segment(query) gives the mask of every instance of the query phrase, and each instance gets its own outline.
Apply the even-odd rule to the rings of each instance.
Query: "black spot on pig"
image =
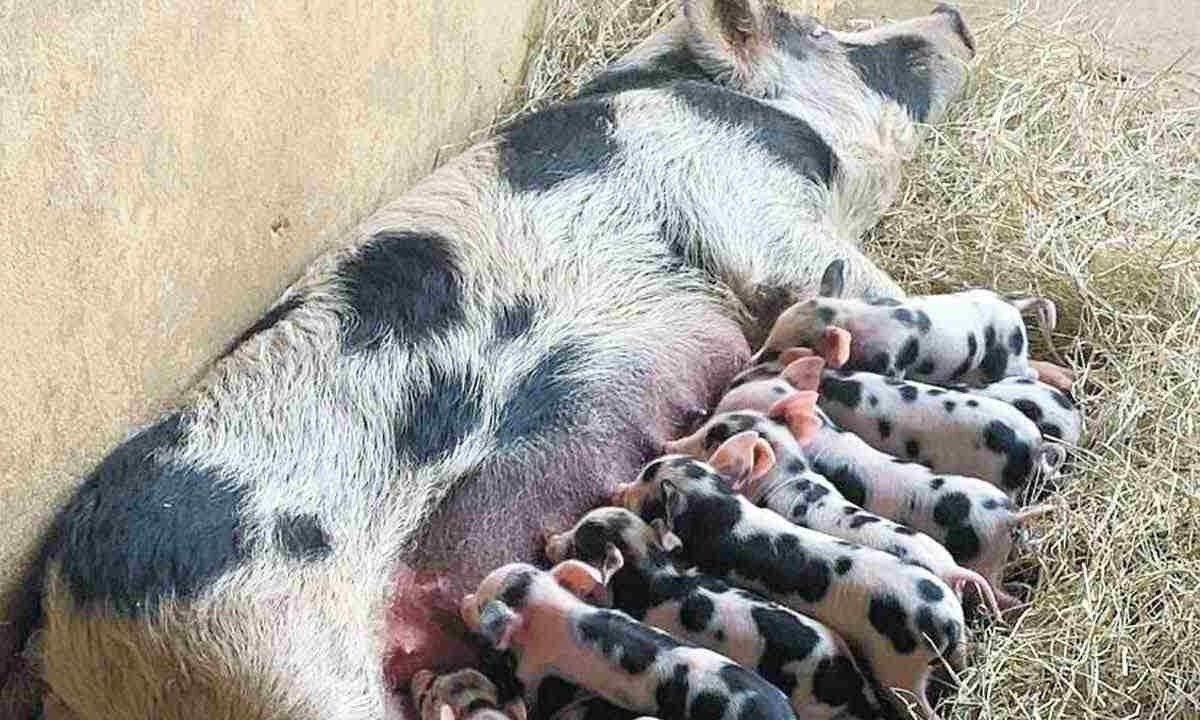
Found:
[[[853,505],[845,505],[842,510],[844,514],[849,515],[853,515],[858,512],[859,508]]]
[[[891,362],[891,356],[886,352],[880,352],[863,364],[863,370],[878,374],[887,374],[889,370]]]
[[[991,451],[1005,456],[1005,464],[1002,470],[1002,482],[1006,488],[1013,489],[1020,487],[1026,482],[1033,468],[1032,450],[1027,443],[1019,439],[1011,427],[1001,421],[993,420],[985,428],[983,433],[984,445]]]
[[[896,358],[896,367],[899,369],[905,369],[911,366],[917,361],[919,354],[919,340],[915,337],[911,337],[905,342]]]
[[[223,572],[241,563],[250,553],[250,543],[239,521],[244,492],[218,468],[201,466],[172,458],[186,436],[188,418],[175,412],[133,436],[110,452],[94,469],[59,514],[48,537],[49,557],[61,562],[61,572],[76,603],[83,606],[106,604],[122,615],[137,617],[152,610],[165,598],[191,599]]]
[[[660,55],[652,61],[634,68],[603,72],[584,86],[576,96],[582,97],[622,92],[630,90],[662,87],[680,79],[706,80],[707,76],[695,61],[690,52],[685,49],[678,49]]]
[[[700,632],[706,629],[715,612],[715,607],[713,603],[705,594],[695,593],[688,596],[680,606],[680,622],[688,630],[692,632]]]
[[[1050,439],[1057,440],[1061,440],[1063,435],[1061,428],[1057,425],[1053,423],[1040,423],[1038,427],[1044,437]]]
[[[494,332],[497,338],[503,340],[510,340],[518,338],[528,333],[534,323],[537,312],[536,304],[529,296],[520,295],[513,302],[502,304],[493,311],[493,322]]]
[[[944,485],[945,479],[940,477],[935,477],[931,479],[930,484],[931,489],[936,490],[940,489]]]
[[[795,688],[795,677],[784,669],[787,665],[807,658],[821,640],[814,630],[791,612],[773,606],[760,606],[751,609],[751,617],[760,635],[766,644],[757,669],[760,675],[768,682],[789,694]]]
[[[916,367],[915,372],[921,375],[928,376],[933,374],[936,369],[936,365],[932,359],[927,359],[923,361]]]
[[[820,384],[820,393],[825,399],[836,402],[850,408],[857,408],[862,399],[862,386],[860,382],[855,380],[844,380],[833,377],[824,377]]]
[[[878,396],[871,394],[868,398],[868,402],[871,407],[877,407],[879,402]]]
[[[867,524],[879,522],[881,521],[879,517],[863,513],[855,516],[850,520],[849,525],[851,529],[858,529]]]
[[[499,133],[500,171],[514,189],[520,192],[539,192],[551,189],[560,183],[574,178],[604,172],[619,150],[613,134],[617,119],[611,103],[604,97],[582,99],[548,108],[540,112],[520,116]]]
[[[848,465],[842,465],[836,468],[827,468],[821,472],[826,478],[843,497],[847,501],[861,507],[865,502],[866,496],[866,487],[861,477]]]
[[[588,612],[578,623],[577,630],[581,642],[597,648],[611,660],[619,660],[620,667],[627,673],[636,675],[646,671],[656,660],[660,651],[673,648],[676,644],[668,637],[634,621],[619,613],[603,610]]]
[[[899,394],[904,401],[910,403],[915,402],[919,394],[919,391],[917,387],[912,385],[904,385],[899,390]]]
[[[807,466],[803,460],[797,458],[790,461],[786,467],[787,472],[794,475],[801,474],[808,470]]]
[[[464,319],[462,277],[458,261],[448,240],[436,235],[411,232],[392,232],[375,235],[340,266],[338,274],[346,295],[347,308],[342,314],[342,347],[344,352],[351,353],[376,349],[390,336],[399,342],[411,344],[441,333]]]
[[[937,397],[942,395],[946,393],[946,390],[936,387],[932,387],[927,390],[927,394],[932,397]]]
[[[689,693],[688,669],[686,665],[680,664],[675,666],[671,676],[661,681],[656,689],[655,697],[659,713],[671,717],[675,716],[682,717],[686,716],[687,697]]]
[[[847,57],[864,83],[873,90],[888,99],[894,100],[906,109],[911,117],[920,122],[924,122],[929,114],[932,92],[932,83],[929,75],[927,58],[931,55],[931,45],[922,38],[912,35],[897,35],[875,43],[863,45],[847,45]]]
[[[396,422],[395,440],[398,454],[418,464],[429,463],[444,456],[461,443],[481,422],[481,381],[468,369],[460,366],[450,371],[435,364],[430,369],[429,385],[412,384],[407,413]]]
[[[1051,389],[1050,394],[1057,404],[1064,409],[1069,410],[1073,410],[1075,406],[1074,400],[1069,393],[1062,392],[1056,389]]]
[[[978,349],[978,342],[974,333],[968,333],[967,338],[967,345],[968,347],[966,356],[962,363],[956,368],[952,375],[952,379],[961,377],[970,371],[974,365],[974,359]]]
[[[947,413],[953,413],[957,406],[957,404],[955,401],[947,400],[943,402],[943,407]]]
[[[915,317],[909,309],[901,307],[896,309],[892,312],[892,317],[900,323],[911,326],[915,324]]]
[[[969,407],[974,408],[979,407],[979,402],[974,399],[968,399],[965,404]]]
[[[713,691],[705,691],[697,692],[692,702],[690,717],[708,720],[723,720],[729,704],[728,698]]]
[[[1020,356],[1025,348],[1025,334],[1022,327],[1018,326],[1011,331],[1008,340],[1009,351],[1016,356]]]
[[[688,464],[684,471],[687,478],[694,479],[701,479],[707,477],[709,473],[702,465],[693,462]]]
[[[497,597],[502,602],[515,610],[519,610],[525,606],[533,580],[533,573],[526,571],[521,571],[511,574],[505,581],[503,587]]]
[[[985,382],[995,382],[1003,378],[1007,368],[1009,356],[1007,350],[999,345],[995,345],[985,351],[980,367],[984,376]]]
[[[868,698],[866,682],[850,658],[842,656],[820,660],[813,676],[813,696],[818,701],[832,707],[844,707],[849,717],[865,719],[879,716],[879,708]]]
[[[227,347],[225,354],[229,353],[252,338],[272,328],[294,311],[303,305],[304,299],[302,295],[296,293],[271,308]]]
[[[328,556],[332,550],[328,536],[314,514],[296,514],[283,513],[276,518],[274,532],[274,543],[283,554],[294,559],[309,561],[319,560]]]
[[[807,122],[748,96],[712,83],[683,80],[671,85],[668,92],[702,118],[714,123],[734,127],[748,133],[751,141],[794,172],[815,182],[828,185],[838,166],[838,160],[832,148]]]
[[[817,318],[824,324],[828,324],[832,322],[835,316],[835,311],[832,307],[824,306],[817,306]]]
[[[945,597],[944,592],[936,583],[928,579],[922,578],[917,583],[917,589],[918,593],[923,600],[927,602],[934,603],[941,601]]]
[[[965,494],[958,492],[951,492],[942,496],[934,507],[933,518],[936,523],[945,527],[952,527],[964,522],[969,515],[971,506],[970,500]]]
[[[932,324],[930,316],[924,310],[916,310],[916,322],[919,332],[926,334],[931,330]]]
[[[978,535],[972,527],[964,524],[952,527],[946,532],[943,544],[954,560],[960,564],[970,562],[979,556],[981,549],[981,543]]]
[[[1027,399],[1019,399],[1012,402],[1012,405],[1028,418],[1036,423],[1042,419],[1043,413],[1041,407],[1036,403]]]
[[[841,556],[835,562],[835,572],[839,575],[844,575],[849,572],[852,567],[852,561],[849,557]]]
[[[531,371],[520,380],[508,396],[502,408],[496,438],[501,446],[527,442],[557,430],[569,427],[584,409],[586,399],[583,387],[572,375],[585,365],[587,354],[585,348],[577,342],[566,341],[555,346],[540,358]]]
[[[717,423],[711,427],[705,435],[704,444],[706,449],[710,449],[715,447],[727,440],[731,437],[733,433],[731,428],[725,423]]]
[[[914,439],[909,439],[905,444],[905,451],[907,456],[914,459],[918,458],[920,451],[920,445],[918,441]]]
[[[915,535],[916,531],[904,525],[897,524],[893,526],[893,531],[897,534],[911,536]]]
[[[897,597],[889,594],[872,596],[869,605],[868,618],[873,628],[891,641],[892,645],[897,652],[903,654],[909,654],[916,650],[917,642],[908,627],[908,614]]]
[[[892,425],[887,419],[880,419],[878,422],[878,431],[881,438],[886,439],[890,437],[892,430]]]

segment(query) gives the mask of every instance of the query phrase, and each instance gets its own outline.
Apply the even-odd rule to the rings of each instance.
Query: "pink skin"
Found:
[[[459,615],[459,599],[493,569],[513,560],[532,562],[540,557],[543,527],[563,527],[610,495],[617,478],[629,477],[660,451],[664,442],[694,423],[696,416],[712,405],[730,379],[744,366],[751,353],[739,326],[727,318],[715,314],[695,326],[706,328],[701,345],[714,351],[698,355],[691,351],[693,339],[668,338],[646,387],[655,388],[649,394],[632,386],[595,398],[589,406],[592,421],[575,434],[569,451],[531,453],[519,460],[498,458],[484,463],[469,492],[454,493],[429,520],[420,542],[397,564],[387,617],[384,671],[391,686],[406,690],[414,673],[427,669],[438,674],[479,664],[478,647],[467,639],[467,630]],[[406,692],[400,701],[411,718],[413,710]],[[506,498],[521,497],[519,513]]]

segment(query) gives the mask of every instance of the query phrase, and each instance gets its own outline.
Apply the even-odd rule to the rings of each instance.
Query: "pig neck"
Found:
[[[683,576],[675,567],[666,553],[656,548],[649,548],[648,554],[642,557],[628,558],[626,564],[614,576],[610,584],[614,605],[638,620],[643,620],[649,609],[658,605],[667,598],[667,590],[663,584],[671,584],[675,579]]]

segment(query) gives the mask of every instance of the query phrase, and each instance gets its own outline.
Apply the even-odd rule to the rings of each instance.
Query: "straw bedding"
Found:
[[[968,92],[910,163],[899,201],[866,240],[867,250],[911,292],[939,292],[984,285],[1004,292],[1031,290],[1055,299],[1061,315],[1053,349],[1081,374],[1076,393],[1085,410],[1088,432],[1059,497],[1063,509],[1037,526],[1038,548],[1013,570],[1036,584],[1033,603],[1012,627],[977,627],[971,664],[941,708],[947,718],[1200,718],[1200,379],[1200,112],[1167,108],[1160,102],[1161,78],[1125,76],[1093,35],[1062,35],[1012,12],[973,19],[980,50]],[[542,38],[534,48],[523,96],[505,114],[535,109],[573,92],[597,70],[674,15],[675,0],[550,0]]]

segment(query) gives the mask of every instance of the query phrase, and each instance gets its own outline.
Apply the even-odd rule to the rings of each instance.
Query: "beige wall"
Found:
[[[430,169],[437,149],[490,122],[495,109],[519,83],[527,50],[541,18],[541,0],[232,0],[208,3],[183,0],[9,0],[0,4],[0,385],[0,594],[12,590],[39,528],[91,464],[134,425],[148,420],[196,376],[224,345],[252,322],[311,258],[339,234]],[[12,642],[0,627],[0,674]],[[9,616],[0,599],[0,620]]]

